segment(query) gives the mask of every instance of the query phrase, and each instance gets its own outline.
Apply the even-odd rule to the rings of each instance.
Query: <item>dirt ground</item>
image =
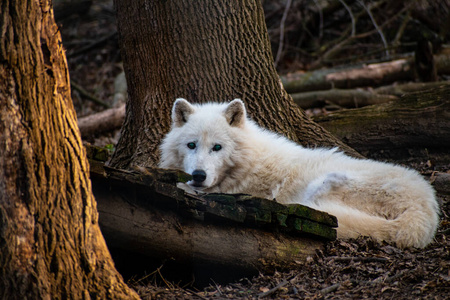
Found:
[[[324,249],[319,251],[305,262],[299,262],[298,267],[290,270],[279,270],[273,274],[260,274],[251,278],[242,278],[233,282],[219,283],[212,281],[206,287],[198,288],[195,283],[188,285],[183,285],[166,280],[158,269],[149,272],[145,278],[134,278],[127,281],[143,299],[241,299],[267,298],[334,299],[350,298],[389,299],[448,299],[450,294],[450,195],[438,194],[442,207],[441,223],[433,243],[424,249],[413,249],[401,250],[391,245],[378,243],[366,238],[347,241],[339,240],[327,243]],[[94,1],[88,13],[76,14],[58,20],[67,54],[71,80],[96,97],[112,106],[117,105],[114,101],[114,81],[117,75],[122,72],[122,68],[117,38],[112,1]],[[74,105],[79,117],[99,111],[105,108],[86,99],[79,90],[72,88]],[[435,168],[425,160],[416,160],[407,164],[430,176]],[[115,133],[105,137],[105,144],[114,142]],[[450,172],[450,165],[439,166],[441,172]]]

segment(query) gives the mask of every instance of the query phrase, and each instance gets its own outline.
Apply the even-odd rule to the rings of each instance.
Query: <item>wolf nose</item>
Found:
[[[196,182],[201,182],[205,181],[206,177],[206,175],[205,171],[201,170],[194,170],[192,174],[193,180]]]

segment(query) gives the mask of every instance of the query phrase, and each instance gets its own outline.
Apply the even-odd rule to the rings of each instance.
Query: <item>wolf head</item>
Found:
[[[208,191],[218,185],[234,166],[234,160],[236,153],[236,148],[239,143],[237,131],[244,129],[246,122],[246,112],[244,104],[240,99],[236,99],[227,104],[212,103],[200,105],[191,104],[185,99],[177,98],[172,109],[172,126],[170,131],[163,140],[160,148],[161,152],[160,167],[180,169],[192,175],[194,179],[187,183],[195,189]]]

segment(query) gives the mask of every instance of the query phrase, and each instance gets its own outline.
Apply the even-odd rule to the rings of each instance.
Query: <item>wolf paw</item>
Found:
[[[186,193],[195,195],[204,194],[204,192],[200,191],[194,189],[190,186],[188,184],[179,182],[178,184],[177,182],[177,188],[184,190]]]

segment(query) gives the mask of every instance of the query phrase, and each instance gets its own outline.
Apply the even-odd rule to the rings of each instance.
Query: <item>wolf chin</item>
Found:
[[[160,167],[180,169],[192,175],[192,180],[187,183],[194,191],[229,193],[243,193],[275,200],[283,204],[302,204],[318,210],[324,211],[336,216],[339,224],[337,231],[339,238],[354,238],[361,235],[394,243],[399,247],[424,247],[432,241],[438,225],[439,216],[439,208],[433,188],[416,171],[390,164],[364,159],[356,159],[339,152],[335,149],[307,149],[279,135],[261,128],[247,117],[244,104],[240,99],[236,99],[227,104],[212,103],[200,105],[194,105],[181,98],[175,101],[172,111],[172,127],[160,146],[161,154]]]

